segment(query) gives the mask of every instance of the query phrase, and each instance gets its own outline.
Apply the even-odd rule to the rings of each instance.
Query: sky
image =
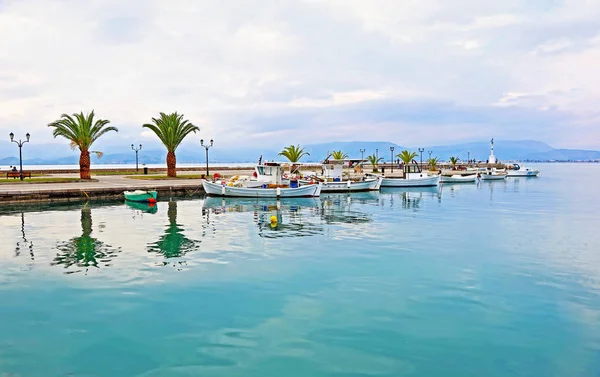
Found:
[[[107,144],[157,142],[155,137],[140,127],[162,112],[178,111],[202,130],[185,142],[214,138],[216,146],[272,146],[338,141],[387,141],[409,146],[450,144],[471,141],[537,139],[559,148],[600,149],[600,73],[600,1],[577,0],[505,0],[501,2],[474,0],[231,0],[221,1],[183,0],[0,0],[0,134],[30,132],[35,143],[54,142],[48,124],[65,113],[95,110],[98,118],[109,119],[121,132],[102,139]]]

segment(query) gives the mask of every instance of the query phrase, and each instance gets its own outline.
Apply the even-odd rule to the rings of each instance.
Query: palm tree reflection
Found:
[[[66,242],[62,242],[57,245],[58,253],[51,265],[61,265],[67,269],[74,267],[85,268],[86,273],[90,267],[94,267],[98,268],[102,266],[107,267],[111,265],[111,261],[121,252],[121,248],[114,248],[97,239],[92,236],[92,216],[91,209],[86,204],[81,210],[81,215],[80,219],[82,231],[81,237],[75,237]],[[76,270],[66,272],[67,274],[71,273],[82,272],[81,268]]]
[[[197,248],[199,243],[198,241],[191,240],[184,235],[184,229],[181,225],[177,223],[177,202],[171,200],[168,204],[168,214],[169,224],[163,235],[159,239],[157,242],[149,245],[148,252],[151,252],[161,254],[166,258],[175,258],[180,257]],[[162,264],[166,265],[167,261]]]

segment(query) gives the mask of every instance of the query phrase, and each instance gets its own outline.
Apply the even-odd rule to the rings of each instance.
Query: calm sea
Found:
[[[429,189],[395,190],[353,195],[327,195],[317,199],[271,201],[164,198],[154,207],[119,203],[0,207],[0,376],[153,376],[303,376],[489,376],[600,376],[600,219],[598,199],[600,165],[582,164],[541,164],[542,177]]]

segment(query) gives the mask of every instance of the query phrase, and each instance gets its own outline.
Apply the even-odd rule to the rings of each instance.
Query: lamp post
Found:
[[[418,148],[418,150],[420,153],[420,170],[422,170],[422,153],[424,152],[424,148]]]
[[[138,148],[135,148],[133,144],[131,144],[131,147],[134,152],[135,150],[136,158],[136,172],[138,172],[138,152],[142,149],[142,145],[140,143]]]
[[[22,148],[23,144],[30,141],[30,134],[26,132],[26,140],[14,140],[14,133],[11,132],[9,135],[11,142],[13,142],[17,144],[19,148],[20,169],[20,180],[24,179],[23,173],[22,162]]]
[[[204,144],[204,140],[202,138],[200,141],[201,146],[205,148],[206,152],[206,170],[207,180],[208,178],[209,172],[208,153],[208,149],[213,146],[214,141],[211,138],[210,143],[211,144]]]
[[[378,149],[376,149],[376,160],[378,160]]]
[[[469,166],[471,162],[470,159],[470,151],[468,151],[468,162]]]
[[[364,155],[365,149],[360,149],[361,155],[361,164],[364,160]]]
[[[394,160],[394,156],[393,153],[395,148],[392,146],[390,146],[391,158],[391,173],[393,173]]]
[[[429,159],[431,159],[432,151],[428,151],[429,157]]]

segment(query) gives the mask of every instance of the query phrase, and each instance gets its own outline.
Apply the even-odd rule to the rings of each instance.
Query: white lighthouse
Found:
[[[496,164],[497,162],[497,160],[494,154],[494,141],[492,137],[490,144],[491,142],[491,151],[490,155],[488,159],[488,163],[491,164]]]

